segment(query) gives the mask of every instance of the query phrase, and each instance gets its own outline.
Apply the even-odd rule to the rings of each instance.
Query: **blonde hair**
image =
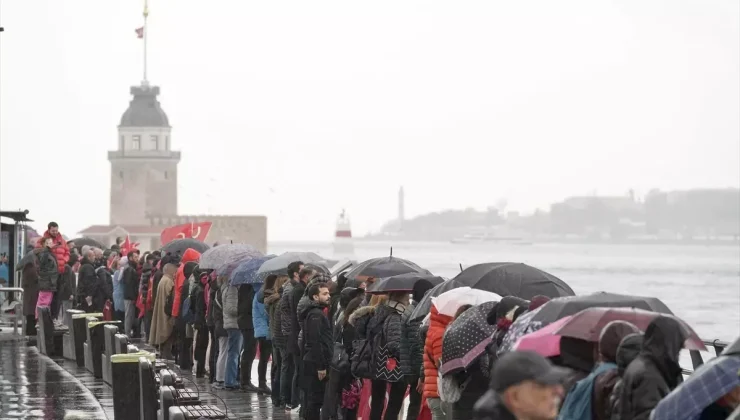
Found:
[[[370,301],[368,306],[373,307],[375,307],[388,301],[388,295],[378,295],[376,294],[371,297]]]
[[[287,275],[279,275],[275,281],[274,285],[273,290],[277,292],[278,291],[282,288],[285,283],[289,281],[289,279]]]

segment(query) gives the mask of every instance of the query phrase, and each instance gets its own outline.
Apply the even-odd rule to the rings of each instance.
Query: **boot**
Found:
[[[268,387],[266,383],[263,382],[262,381],[258,387],[258,391],[265,394],[272,394],[272,390]]]
[[[250,382],[247,382],[241,386],[241,389],[248,392],[259,392],[260,390]]]

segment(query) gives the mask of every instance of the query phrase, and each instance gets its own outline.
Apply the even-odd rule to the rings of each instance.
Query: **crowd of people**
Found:
[[[546,304],[550,298],[540,295],[528,300],[507,295],[493,306],[486,321],[497,328],[487,349],[466,369],[449,378],[439,375],[447,328],[473,306],[461,305],[453,316],[442,314],[433,304],[426,318],[411,321],[410,314],[433,286],[425,282],[412,289],[369,294],[376,277],[348,278],[342,273],[332,280],[326,273],[300,261],[291,262],[285,274],[267,276],[260,283],[235,286],[214,270],[199,268],[200,253],[190,248],[181,257],[156,251],[142,254],[133,248],[122,255],[119,243],[106,250],[65,243],[53,221],[35,249],[36,261],[23,268],[24,297],[35,300],[26,313],[31,323],[37,306],[50,306],[54,315],[72,306],[91,312],[112,311],[112,318],[122,321],[124,332],[133,338],[141,337],[157,348],[162,358],[174,360],[182,370],[194,370],[196,377],[208,377],[214,389],[253,392],[269,396],[275,409],[295,413],[305,420],[355,419],[367,403],[369,420],[398,419],[407,397],[406,419],[533,419],[578,419],[647,420],[658,403],[682,383],[682,371],[677,359],[688,335],[675,318],[657,316],[643,332],[627,321],[612,321],[602,329],[598,344],[562,337],[559,356],[548,358],[529,351],[504,351],[506,333],[516,320]],[[700,420],[726,418],[740,403],[740,386],[734,387],[707,407]],[[252,364],[258,362],[256,384],[252,377]]]

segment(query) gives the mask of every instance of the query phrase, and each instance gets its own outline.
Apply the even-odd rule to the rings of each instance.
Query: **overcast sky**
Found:
[[[331,239],[337,213],[346,206],[357,234],[372,230],[396,215],[398,186],[405,186],[407,216],[449,208],[486,207],[506,196],[510,209],[529,211],[574,194],[624,194],[631,188],[642,194],[652,188],[737,187],[740,183],[740,7],[736,0],[594,1],[339,1],[149,0],[149,79],[161,88],[160,100],[173,128],[172,145],[183,152],[179,170],[179,213],[262,214],[269,216],[269,239]],[[4,209],[27,208],[42,227],[53,218],[69,236],[91,224],[109,222],[110,165],[105,152],[117,148],[116,128],[129,100],[129,88],[142,80],[142,41],[136,38],[143,0],[0,0],[0,116],[0,206]]]

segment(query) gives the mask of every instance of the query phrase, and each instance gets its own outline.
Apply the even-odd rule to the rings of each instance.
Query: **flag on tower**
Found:
[[[135,30],[137,37],[137,38],[142,39],[144,36],[144,32],[145,28],[144,27],[140,27],[136,29]]]

